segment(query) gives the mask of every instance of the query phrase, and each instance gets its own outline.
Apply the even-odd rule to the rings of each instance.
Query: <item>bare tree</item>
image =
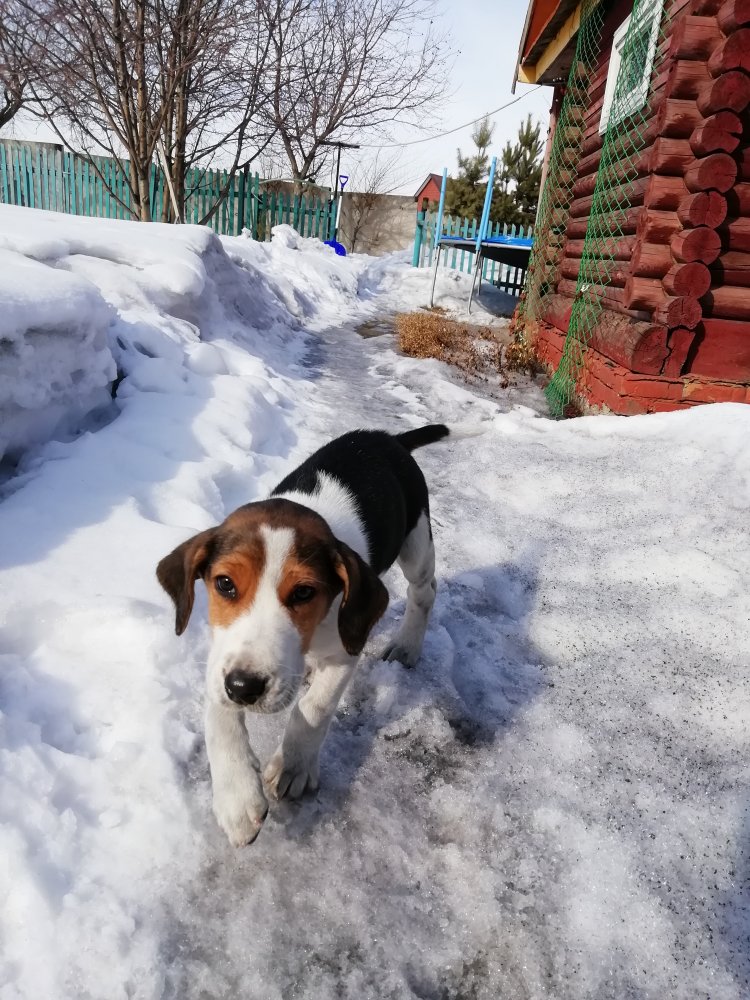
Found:
[[[104,153],[124,168],[123,159],[129,160],[127,175],[134,215],[143,220],[151,220],[150,193],[151,167],[161,147],[180,211],[185,207],[187,169],[198,160],[206,162],[219,147],[231,155],[230,180],[246,149],[247,131],[261,99],[262,68],[269,42],[259,30],[261,19],[257,0],[21,0],[48,31],[45,59],[48,72],[37,95],[46,118],[66,146],[73,141],[89,155]],[[263,11],[262,26],[273,23],[273,14]],[[170,218],[169,204],[165,201],[161,216]]]
[[[0,0],[0,128],[7,124],[30,100],[30,82],[38,78],[41,68],[39,57],[40,47],[36,23],[20,0]]]
[[[230,3],[225,0],[182,0],[167,32],[171,46],[162,76],[163,99],[167,109],[162,130],[167,164],[179,206],[192,194],[185,186],[190,168],[197,164],[207,165],[218,151],[231,157],[227,173],[227,187],[239,166],[246,166],[263,152],[271,138],[268,127],[260,124],[257,112],[266,100],[266,72],[270,42],[267,25],[275,23],[282,0],[258,0]],[[173,100],[167,99],[171,91],[175,94]]]
[[[268,26],[272,41],[273,78],[272,99],[266,110],[288,160],[295,182],[316,176],[323,162],[323,141],[361,135],[363,130],[382,129],[397,119],[409,121],[442,96],[446,87],[446,42],[433,31],[431,16],[433,9],[432,0],[360,0],[353,4],[344,0],[287,0],[276,23]]]
[[[342,238],[352,252],[356,252],[358,243],[377,244],[381,236],[382,226],[388,222],[377,209],[383,204],[384,196],[393,192],[401,184],[395,177],[398,165],[398,153],[385,156],[378,153],[375,157],[360,168],[355,179],[357,190],[343,196],[341,229]]]

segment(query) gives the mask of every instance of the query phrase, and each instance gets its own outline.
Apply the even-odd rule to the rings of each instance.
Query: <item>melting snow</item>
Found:
[[[269,245],[216,237],[198,228],[99,222],[0,208],[0,436],[12,452],[58,433],[26,455],[0,502],[0,1000],[366,998],[453,1000],[707,997],[734,1000],[749,996],[748,823],[750,408],[729,404],[642,418],[589,417],[560,424],[547,420],[539,387],[521,380],[500,405],[464,385],[440,363],[402,358],[390,337],[357,338],[356,325],[426,301],[429,275],[409,269],[404,258],[340,257],[282,227]],[[390,574],[392,604],[341,707],[323,753],[321,793],[296,805],[275,808],[255,845],[235,852],[213,822],[200,716],[207,629],[201,600],[186,635],[174,637],[171,610],[153,575],[155,564],[173,545],[269,490],[296,462],[329,437],[359,425],[396,429],[436,420],[485,423],[486,434],[417,453],[432,490],[439,594],[421,662],[412,672],[373,656],[404,608],[403,580]],[[264,759],[272,752],[284,719],[249,717],[251,733]],[[443,275],[439,302],[457,308],[465,301],[465,278]],[[117,364],[122,376],[115,403],[101,398]]]

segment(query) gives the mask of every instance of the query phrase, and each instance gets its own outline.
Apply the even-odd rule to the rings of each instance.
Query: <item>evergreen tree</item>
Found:
[[[476,148],[475,155],[463,156],[461,150],[457,149],[458,169],[458,177],[449,179],[446,191],[445,210],[447,214],[454,216],[480,219],[486,190],[489,167],[489,158],[488,151],[492,141],[494,126],[489,123],[490,118],[486,117],[476,125],[472,135],[472,140]]]
[[[544,144],[540,134],[540,124],[532,125],[530,114],[519,129],[517,143],[513,149],[511,178],[514,184],[514,196],[519,217],[517,222],[526,227],[534,224],[539,197],[542,173],[542,156]]]
[[[530,114],[520,126],[515,143],[506,142],[497,163],[490,219],[494,222],[527,227],[534,222],[541,184],[543,142],[540,135],[540,124],[533,125]],[[485,118],[476,127],[471,136],[477,151],[473,156],[463,156],[461,149],[457,151],[458,177],[449,179],[446,192],[445,212],[449,215],[479,220],[483,208],[489,169],[489,151],[495,127]]]

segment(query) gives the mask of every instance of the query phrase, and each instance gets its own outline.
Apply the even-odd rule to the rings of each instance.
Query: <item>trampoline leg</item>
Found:
[[[437,274],[440,256],[440,248],[439,244],[435,251],[435,261],[433,269],[433,273],[429,306],[431,308],[433,307],[434,295]]]
[[[481,254],[476,254],[477,260],[475,265],[470,294],[468,305],[468,313],[471,314],[471,306],[478,275],[480,282],[480,288],[481,286],[481,264],[482,266]]]

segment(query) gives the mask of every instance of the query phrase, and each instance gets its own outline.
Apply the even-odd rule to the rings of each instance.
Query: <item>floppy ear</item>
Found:
[[[343,583],[343,595],[338,617],[339,633],[343,646],[350,655],[360,655],[371,629],[384,613],[388,605],[388,591],[373,570],[346,543],[336,540],[337,557],[334,564],[335,571]]]
[[[210,554],[210,547],[216,528],[202,532],[180,545],[158,563],[156,572],[158,580],[175,604],[176,612],[175,630],[178,636],[184,632],[191,613],[194,601],[194,581],[201,575]]]

